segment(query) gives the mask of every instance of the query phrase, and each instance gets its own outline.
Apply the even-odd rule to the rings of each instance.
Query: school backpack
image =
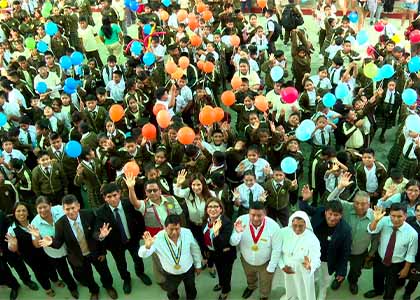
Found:
[[[303,17],[302,16],[294,5],[287,5],[284,9],[282,14],[282,18],[281,22],[283,27],[287,30],[297,29],[296,28],[304,23]]]
[[[276,42],[279,37],[281,33],[281,29],[282,30],[280,25],[277,21],[273,20],[269,20],[268,22],[272,22],[274,25],[274,31],[272,35],[270,40]]]

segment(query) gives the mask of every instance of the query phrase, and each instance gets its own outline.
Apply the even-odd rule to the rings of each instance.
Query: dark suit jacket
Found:
[[[122,244],[120,232],[113,212],[107,203],[105,203],[97,209],[96,213],[95,232],[95,237],[98,237],[100,228],[102,227],[104,223],[109,223],[112,229],[108,236],[102,241],[106,248],[107,249],[112,250],[118,248],[120,248]],[[128,228],[130,235],[130,243],[138,243],[142,237],[145,230],[145,227],[143,215],[135,209],[128,199],[121,200],[124,212],[127,222]]]
[[[342,219],[336,227],[328,247],[328,271],[331,276],[334,272],[338,275],[346,277],[347,273],[347,266],[350,254],[351,254],[352,237],[351,232],[351,227]],[[311,206],[306,202],[299,200],[299,208],[307,213],[311,218],[311,222],[315,235],[318,235],[321,227],[325,220],[325,207],[319,207],[316,208]]]
[[[387,178],[387,172],[385,168],[382,163],[378,162],[375,162],[376,170],[376,175],[378,182],[378,187],[377,191],[381,194],[384,185]],[[363,191],[366,191],[366,174],[364,170],[364,165],[360,162],[356,167],[356,180],[358,188]]]
[[[82,266],[83,262],[83,255],[81,249],[77,240],[74,234],[70,223],[67,216],[63,216],[56,222],[55,227],[55,236],[53,239],[53,243],[51,247],[59,249],[64,243],[66,245],[68,254],[68,259],[72,265],[78,267]],[[95,220],[96,218],[92,210],[81,210],[79,213],[81,220],[85,237],[90,251],[90,255],[97,256],[104,255],[107,253],[100,243],[100,242],[94,239],[95,227]]]
[[[222,226],[219,232],[218,236],[213,239],[214,255],[219,258],[222,257],[228,262],[235,260],[236,256],[236,248],[230,245],[229,241],[233,230],[233,223],[227,216],[221,215]],[[203,232],[206,225],[205,223],[203,226]]]
[[[419,236],[420,238],[420,225],[417,223],[416,218],[415,216],[414,216],[406,218],[408,219],[405,221],[415,229]],[[418,251],[416,257],[416,263],[419,263],[420,261],[420,251]],[[419,238],[418,244],[419,250],[420,248],[420,240]]]

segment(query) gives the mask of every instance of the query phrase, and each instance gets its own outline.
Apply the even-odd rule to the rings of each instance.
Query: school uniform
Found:
[[[39,165],[33,169],[32,174],[32,189],[37,197],[41,195],[45,196],[54,204],[60,204],[63,196],[67,193],[68,184],[67,177],[63,170],[59,164],[54,161],[51,165],[45,168]]]
[[[82,134],[80,141],[80,142],[83,148],[84,147],[91,148],[93,151],[98,145],[98,141],[96,133],[92,131]]]
[[[105,132],[105,124],[106,120],[108,117],[108,113],[105,109],[105,108],[98,106],[96,106],[94,110],[91,111],[86,108],[85,107],[84,114],[88,123],[92,129],[95,133]]]
[[[30,169],[24,164],[21,169],[15,172],[14,173],[14,185],[18,199],[27,203],[31,203],[35,198],[35,194],[32,190],[32,173]]]
[[[96,158],[88,162],[84,160],[81,163],[84,169],[81,175],[76,175],[74,179],[74,184],[77,186],[84,186],[88,193],[88,202],[91,208],[96,208],[100,206],[103,202],[102,196],[100,194],[100,189],[102,184],[106,182],[106,177],[103,168],[100,167],[100,161]]]
[[[416,144],[418,138],[414,139],[410,137],[406,133],[405,140],[401,155],[398,161],[398,168],[402,171],[405,178],[410,179],[414,179],[418,171],[418,163],[420,156],[420,151]]]

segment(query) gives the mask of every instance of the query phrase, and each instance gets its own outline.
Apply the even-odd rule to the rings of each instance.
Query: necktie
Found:
[[[330,79],[331,83],[335,84],[334,83],[334,78],[336,70],[335,67],[334,70],[333,68],[330,76]]]
[[[121,236],[121,240],[123,244],[127,243],[128,242],[128,238],[125,231],[121,218],[120,213],[119,215],[119,210],[118,208],[114,208],[114,211],[116,220]]]
[[[87,255],[89,252],[89,250],[85,236],[83,232],[78,223],[79,222],[74,222],[74,224],[73,226],[76,232],[76,237],[77,239],[83,255]]]
[[[392,104],[394,104],[394,92],[391,92],[390,101],[389,103]]]
[[[97,113],[96,111],[92,111],[92,118],[95,119],[96,119]]]
[[[61,159],[61,151],[57,150],[59,151],[56,151],[56,156],[60,161]]]
[[[404,157],[408,159],[411,152],[411,151],[415,145],[414,141],[413,140],[411,144],[408,148],[408,149],[405,154]]]
[[[32,145],[32,139],[30,134],[28,130],[27,134],[27,138],[28,144]]]
[[[254,164],[253,163],[251,170],[255,176],[256,175],[256,171],[255,173],[256,169],[256,168]]]
[[[253,194],[252,189],[249,189],[249,197],[248,195],[249,201],[249,205],[251,205],[253,201]]]
[[[398,230],[399,229],[394,227],[388,243],[383,261],[383,264],[386,266],[391,266],[392,264],[392,259],[395,247],[396,241],[396,235]]]
[[[326,145],[325,131],[323,128],[321,131],[321,141],[322,145]]]
[[[48,166],[46,169],[45,167],[45,172],[48,177],[50,176],[50,169]]]
[[[277,193],[281,190],[282,186],[282,184],[277,184],[276,187],[276,191]]]
[[[208,228],[204,234],[204,243],[208,248],[211,247],[212,247],[213,243],[212,245],[212,240],[210,234],[210,229],[214,226],[212,225],[214,224],[209,222],[208,224]]]

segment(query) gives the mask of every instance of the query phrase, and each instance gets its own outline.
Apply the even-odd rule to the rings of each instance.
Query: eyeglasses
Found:
[[[206,208],[212,209],[216,209],[220,207],[219,205],[210,205]]]
[[[156,189],[147,189],[146,192],[149,193],[156,193],[160,190]]]

